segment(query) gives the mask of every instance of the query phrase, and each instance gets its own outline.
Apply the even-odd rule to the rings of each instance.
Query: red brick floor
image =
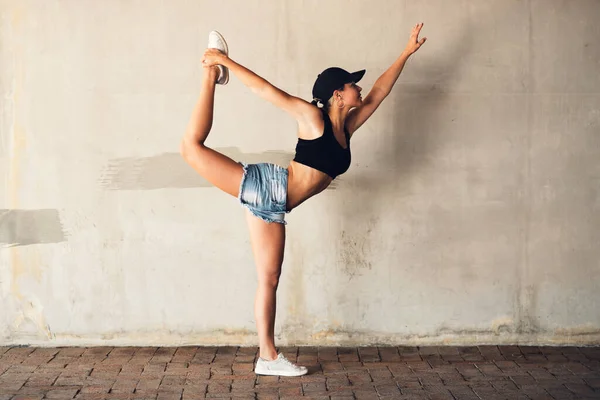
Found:
[[[327,399],[600,399],[600,347],[479,346],[475,347],[362,347],[358,348],[312,347],[289,347],[281,349],[288,358],[309,367],[309,374],[300,378],[285,378],[257,376],[252,372],[257,353],[257,347],[116,347],[60,348],[0,347],[0,400],[49,399],[185,399],[210,398],[283,399],[304,398]]]

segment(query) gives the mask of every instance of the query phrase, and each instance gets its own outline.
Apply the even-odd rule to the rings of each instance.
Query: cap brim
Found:
[[[352,78],[355,83],[359,82],[363,77],[366,72],[366,68],[362,70],[351,73]]]

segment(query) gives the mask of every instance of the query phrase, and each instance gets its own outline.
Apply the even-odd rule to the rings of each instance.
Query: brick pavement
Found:
[[[288,358],[309,367],[309,374],[300,378],[256,377],[251,370],[257,355],[257,347],[139,347],[44,348],[22,347],[0,347],[0,400],[51,399],[193,399],[201,398],[286,399],[301,398],[342,400],[357,399],[574,399],[600,398],[600,347],[583,347],[478,346],[474,347],[361,347],[357,348],[313,347],[290,347],[281,349]]]

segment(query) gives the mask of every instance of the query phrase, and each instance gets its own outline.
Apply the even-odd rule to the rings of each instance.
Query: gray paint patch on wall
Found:
[[[58,210],[52,209],[25,210],[7,209],[0,209],[0,247],[22,246],[34,244],[55,243],[66,241],[65,234],[60,219]]]
[[[213,185],[203,178],[184,161],[179,153],[165,153],[145,158],[123,158],[111,160],[102,172],[99,182],[101,186],[111,190],[147,190],[167,188],[183,188],[212,187]],[[269,151],[261,153],[243,153],[234,147],[215,148],[215,150],[237,161],[252,163],[267,162],[285,166],[293,159],[293,153],[278,151]]]

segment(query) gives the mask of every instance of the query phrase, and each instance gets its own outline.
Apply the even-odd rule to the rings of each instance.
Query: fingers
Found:
[[[215,60],[213,58],[207,57],[203,57],[203,58],[201,62],[203,66],[209,67],[216,64]]]
[[[220,51],[216,49],[212,48],[205,49],[204,56],[213,56],[221,53],[220,52]]]
[[[201,60],[202,65],[208,67],[219,64],[219,59],[221,58],[223,54],[217,49],[211,48],[207,48],[209,49],[206,49]]]
[[[418,36],[424,24],[422,23],[417,23],[413,28],[411,34],[411,36]]]
[[[222,54],[218,49],[211,48],[207,48],[204,53],[204,57],[214,57],[219,55]]]

